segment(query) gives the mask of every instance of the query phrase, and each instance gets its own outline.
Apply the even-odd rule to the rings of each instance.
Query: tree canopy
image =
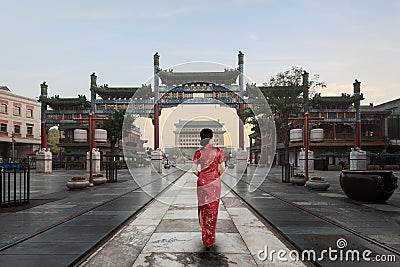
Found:
[[[309,80],[309,75],[303,68],[294,66],[289,70],[277,73],[275,76],[270,77],[269,81],[264,83],[264,85],[260,88],[270,107],[274,118],[277,137],[277,142],[283,144],[285,149],[285,163],[288,164],[288,152],[289,142],[288,133],[292,123],[289,119],[291,117],[295,117],[302,114],[307,108],[309,100],[315,92],[317,88],[322,88],[326,87],[324,82],[319,81],[319,75],[315,74]],[[253,125],[252,130],[260,134],[259,126],[255,117],[250,109],[246,109],[245,114],[246,122]]]
[[[108,120],[103,121],[102,128],[106,130],[107,130],[107,139],[109,140],[111,148],[111,161],[114,161],[115,146],[122,138],[122,132],[124,117],[126,110],[124,109],[120,109],[118,110],[114,110],[114,112],[110,114],[109,113]]]
[[[122,130],[124,117],[125,113],[125,109],[119,109],[121,110],[116,110],[108,116],[108,120],[105,120],[102,126],[102,128],[106,129],[107,130],[107,134],[109,141],[115,143],[119,141],[122,137]]]
[[[48,133],[47,137],[48,143],[49,148],[52,153],[58,154],[61,152],[62,148],[58,147],[59,141],[61,136],[61,132],[56,128],[51,128]]]

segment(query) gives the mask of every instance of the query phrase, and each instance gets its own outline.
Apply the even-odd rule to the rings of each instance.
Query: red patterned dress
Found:
[[[226,161],[223,151],[218,148],[215,148],[210,144],[205,147],[195,152],[193,160],[194,164],[200,164],[201,168],[197,182],[198,212],[199,222],[202,229],[202,236],[203,244],[207,247],[212,246],[215,242],[215,237],[217,220],[221,189],[221,182],[218,167],[220,163]]]

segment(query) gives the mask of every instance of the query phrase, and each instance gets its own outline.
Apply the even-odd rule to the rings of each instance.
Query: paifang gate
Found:
[[[205,104],[209,104],[215,101],[219,102],[236,109],[239,119],[239,148],[244,149],[244,114],[245,100],[243,99],[244,93],[244,77],[243,73],[244,59],[244,54],[239,51],[238,58],[238,68],[234,69],[225,69],[224,71],[204,72],[175,72],[171,70],[162,70],[159,65],[160,57],[158,53],[154,53],[154,104],[152,112],[149,114],[152,119],[154,127],[154,149],[159,148],[160,124],[159,118],[161,114],[162,109],[177,106],[182,103]],[[165,90],[160,91],[160,80]]]

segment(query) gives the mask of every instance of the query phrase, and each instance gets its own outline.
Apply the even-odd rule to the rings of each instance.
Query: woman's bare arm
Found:
[[[192,166],[192,170],[193,174],[196,174],[194,175],[199,176],[198,166],[199,165],[193,162]]]
[[[220,168],[219,173],[220,177],[224,172],[226,168],[225,167],[225,162],[221,162],[223,163],[220,163]]]

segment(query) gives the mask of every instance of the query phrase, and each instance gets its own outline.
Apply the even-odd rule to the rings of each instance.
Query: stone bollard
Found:
[[[367,170],[367,156],[366,151],[364,151],[357,147],[356,149],[352,148],[351,147],[350,158],[350,170]]]
[[[159,149],[158,149],[151,152],[151,159],[152,167],[153,165],[152,171],[162,174],[162,166],[163,154],[161,150]]]
[[[247,167],[247,153],[246,151],[239,148],[236,153],[236,173],[243,173],[246,171]]]
[[[47,148],[47,152],[45,148],[41,148],[43,149],[36,153],[36,172],[39,173],[51,173],[52,171],[52,153],[49,151],[51,150]]]
[[[305,150],[306,149],[302,148],[299,154],[299,173],[301,173],[305,174],[306,169],[305,168]],[[309,174],[314,172],[314,152],[309,150],[308,153],[308,170]]]
[[[93,148],[92,153],[92,172],[95,173],[100,173],[100,152],[98,148]],[[90,172],[90,155],[88,151],[87,153],[86,170],[88,172]]]

